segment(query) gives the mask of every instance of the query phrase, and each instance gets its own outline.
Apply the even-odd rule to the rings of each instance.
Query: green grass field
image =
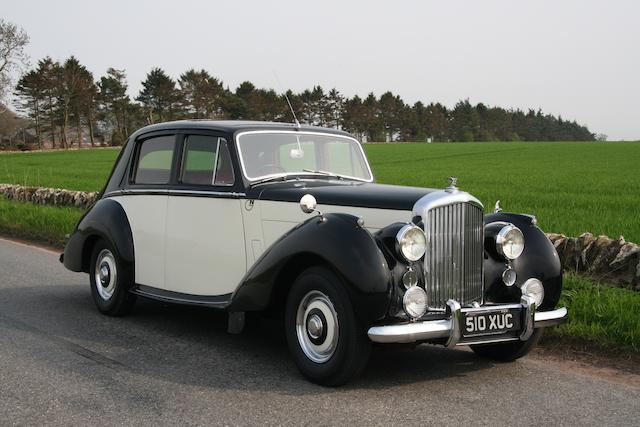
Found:
[[[381,183],[430,187],[443,187],[447,185],[447,176],[458,176],[460,187],[481,199],[488,211],[492,210],[496,200],[500,199],[504,210],[536,214],[543,230],[576,236],[586,231],[617,237],[622,234],[629,241],[640,242],[640,222],[637,215],[640,202],[640,143],[517,143],[373,144],[364,146],[377,179]],[[26,185],[56,187],[88,191],[99,191],[104,184],[117,155],[117,150],[102,149],[60,152],[0,154],[0,183],[17,183]]]

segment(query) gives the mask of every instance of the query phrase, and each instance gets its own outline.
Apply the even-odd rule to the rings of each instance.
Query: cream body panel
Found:
[[[247,269],[242,211],[245,200],[229,198],[195,197],[183,196],[170,196],[167,204],[166,237],[165,290],[187,294],[206,296],[224,295],[234,291]]]
[[[267,248],[288,231],[298,224],[308,219],[312,215],[318,215],[317,213],[307,214],[303,213],[300,208],[298,203],[271,201],[256,201],[254,209],[259,208],[261,213],[262,221],[264,243],[264,247]],[[412,220],[411,211],[343,206],[327,205],[318,204],[317,209],[324,213],[345,213],[364,218],[364,226],[369,232],[373,233],[395,222],[408,222]]]
[[[129,195],[113,197],[111,199],[117,201],[123,208],[127,216],[132,231],[135,257],[135,283],[164,289],[165,231],[166,211],[168,196],[164,195]]]

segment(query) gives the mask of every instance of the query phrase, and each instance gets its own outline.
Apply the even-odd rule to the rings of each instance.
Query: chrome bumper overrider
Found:
[[[450,299],[447,303],[447,310],[448,318],[444,319],[371,327],[368,331],[368,335],[371,341],[379,343],[408,343],[413,342],[446,339],[446,345],[450,347],[457,345],[518,340],[525,340],[530,337],[534,329],[556,325],[565,322],[568,313],[567,309],[563,307],[552,311],[536,312],[532,299],[527,296],[523,296],[520,304],[492,305],[475,308],[462,308],[458,302]],[[462,313],[500,310],[503,309],[521,309],[523,314],[522,327],[517,337],[496,335],[475,338],[471,341],[462,339]]]

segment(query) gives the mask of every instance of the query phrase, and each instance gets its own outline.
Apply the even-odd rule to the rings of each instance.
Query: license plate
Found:
[[[463,336],[467,337],[489,335],[498,335],[513,331],[519,331],[521,327],[521,314],[520,310],[514,309],[505,309],[505,310],[478,312],[463,312]]]

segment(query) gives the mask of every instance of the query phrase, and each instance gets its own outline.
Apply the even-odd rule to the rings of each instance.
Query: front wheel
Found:
[[[340,279],[329,270],[321,267],[313,267],[302,273],[296,280],[288,296],[285,317],[285,331],[289,349],[296,364],[303,375],[313,382],[327,386],[339,386],[356,377],[364,368],[368,360],[371,346],[364,329],[354,314],[350,300]]]
[[[470,345],[471,349],[477,354],[483,357],[502,362],[512,362],[528,354],[535,346],[541,337],[543,332],[543,328],[537,328],[533,333],[530,338],[525,341],[516,341],[492,344],[486,344]]]
[[[90,282],[92,295],[97,308],[101,313],[113,316],[122,316],[129,313],[135,301],[135,296],[129,292],[133,279],[133,273],[130,267],[126,265],[119,257],[117,252],[112,245],[104,240],[99,240],[94,246],[91,259],[90,270]]]

